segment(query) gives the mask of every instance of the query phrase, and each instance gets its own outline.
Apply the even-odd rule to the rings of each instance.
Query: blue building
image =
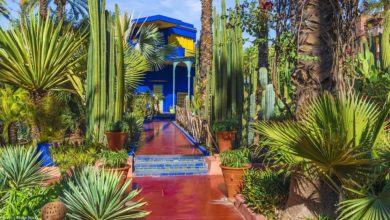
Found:
[[[176,46],[175,53],[166,58],[164,67],[159,71],[153,71],[147,72],[143,86],[139,90],[143,91],[148,90],[157,93],[162,93],[165,98],[160,104],[160,111],[164,113],[171,113],[175,112],[175,105],[184,106],[186,97],[192,98],[193,92],[193,87],[195,75],[195,70],[194,66],[195,58],[196,29],[193,25],[176,19],[160,15],[147,17],[138,19],[136,23],[140,25],[142,24],[146,25],[153,24],[158,27],[159,31],[163,34],[165,43],[167,44],[174,43]]]

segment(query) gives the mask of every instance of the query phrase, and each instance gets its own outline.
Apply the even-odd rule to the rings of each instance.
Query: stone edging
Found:
[[[245,199],[244,198],[241,194],[237,194],[235,197],[235,200],[234,205],[243,217],[247,220],[267,220],[267,218],[263,215],[254,213],[245,203]]]

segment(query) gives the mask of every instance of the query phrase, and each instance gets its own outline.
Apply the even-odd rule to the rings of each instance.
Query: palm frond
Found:
[[[125,54],[124,62],[125,70],[125,83],[126,91],[132,92],[130,91],[132,91],[138,86],[142,84],[146,72],[150,70],[150,66],[148,62],[144,56],[139,52],[129,47],[127,47]]]
[[[312,170],[316,171],[317,175],[324,176],[329,182],[333,186],[339,191],[342,191],[335,183],[364,182],[373,170],[375,165],[375,161],[371,160],[371,153],[384,128],[384,122],[389,110],[388,103],[381,112],[378,107],[370,102],[355,95],[348,96],[344,94],[335,97],[328,93],[325,94],[312,100],[305,110],[305,113],[300,121],[293,121],[281,123],[261,122],[256,123],[253,127],[255,132],[258,133],[264,142],[270,149],[274,160],[285,160],[286,164],[297,163],[304,163]]]
[[[72,31],[69,27],[62,30],[62,22],[56,23],[50,19],[44,20],[31,15],[29,20],[22,18],[24,21],[18,26],[9,30],[0,29],[0,81],[9,84],[26,89],[31,92],[44,92],[53,89],[60,89],[62,85],[68,82],[68,77],[69,71],[78,61],[81,57],[75,58],[75,54],[81,46],[86,34]]]
[[[6,4],[5,0],[0,0],[0,15],[5,17],[8,18],[9,18],[9,12],[7,8],[7,4]]]
[[[384,186],[379,193],[375,193],[370,191],[366,192],[360,192],[356,190],[348,189],[353,193],[357,194],[357,198],[343,201],[340,204],[339,210],[340,212],[339,219],[342,220],[390,220],[390,183],[384,184]]]
[[[67,0],[65,7],[66,11],[66,12],[70,18],[71,19],[76,21],[82,18],[84,18],[88,17],[88,0]]]

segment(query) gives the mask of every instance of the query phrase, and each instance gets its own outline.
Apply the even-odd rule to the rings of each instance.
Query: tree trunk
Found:
[[[55,0],[55,3],[57,7],[57,20],[61,20],[63,17],[64,12],[66,4],[66,0]]]
[[[39,0],[39,13],[42,18],[45,19],[47,18],[48,8],[48,0]]]
[[[8,134],[9,144],[14,145],[18,143],[18,124],[16,122],[12,122],[12,124],[11,122],[8,128]]]
[[[268,1],[264,0],[259,0],[260,14],[261,27],[260,27],[257,38],[258,46],[258,70],[262,67],[264,67],[268,69],[269,65],[268,60],[268,9],[264,9],[263,6]]]
[[[35,112],[39,109],[45,95],[45,93],[36,91],[34,91],[30,93],[30,99],[31,97],[33,115],[36,114],[38,114]],[[38,122],[37,121],[34,116],[33,117],[31,123],[31,137],[34,144],[38,142],[41,136],[41,129]]]
[[[297,119],[302,114],[303,108],[311,98],[316,96],[325,90],[331,90],[333,85],[332,76],[334,34],[332,30],[333,18],[333,12],[331,0],[312,0],[304,1],[297,1],[299,11],[294,20],[297,31],[297,49],[298,57],[295,71],[292,75],[293,82],[296,86],[296,97],[295,97],[297,105],[296,113]]]
[[[201,0],[202,6],[201,25],[200,48],[199,54],[200,56],[199,61],[200,59],[200,89],[199,93],[203,96],[202,98],[203,102],[202,111],[209,121],[210,116],[208,112],[205,112],[207,106],[211,106],[211,98],[207,96],[208,92],[206,92],[207,84],[207,75],[211,75],[212,70],[213,54],[213,37],[212,22],[213,24],[212,18],[213,14],[212,9],[212,0]]]
[[[281,218],[282,220],[299,219],[317,219],[318,215],[326,216],[332,219],[336,219],[336,207],[338,199],[338,196],[325,182],[318,178],[309,178],[305,176],[298,172],[292,174],[291,179],[289,193],[288,198],[285,209],[282,214]]]

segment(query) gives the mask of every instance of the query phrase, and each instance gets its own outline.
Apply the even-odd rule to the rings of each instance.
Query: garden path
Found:
[[[185,136],[172,122],[168,121],[153,121],[144,125],[145,144],[137,149],[136,155],[201,155],[201,153]]]
[[[138,188],[142,190],[140,196],[148,203],[145,209],[152,212],[145,220],[242,220],[243,218],[231,202],[228,202],[226,198],[226,190],[222,176],[196,175],[194,176],[144,177],[133,177],[133,188]],[[136,155],[193,155],[202,156],[201,152],[197,149],[173,123],[169,121],[157,121],[145,124],[145,144],[136,150]]]

